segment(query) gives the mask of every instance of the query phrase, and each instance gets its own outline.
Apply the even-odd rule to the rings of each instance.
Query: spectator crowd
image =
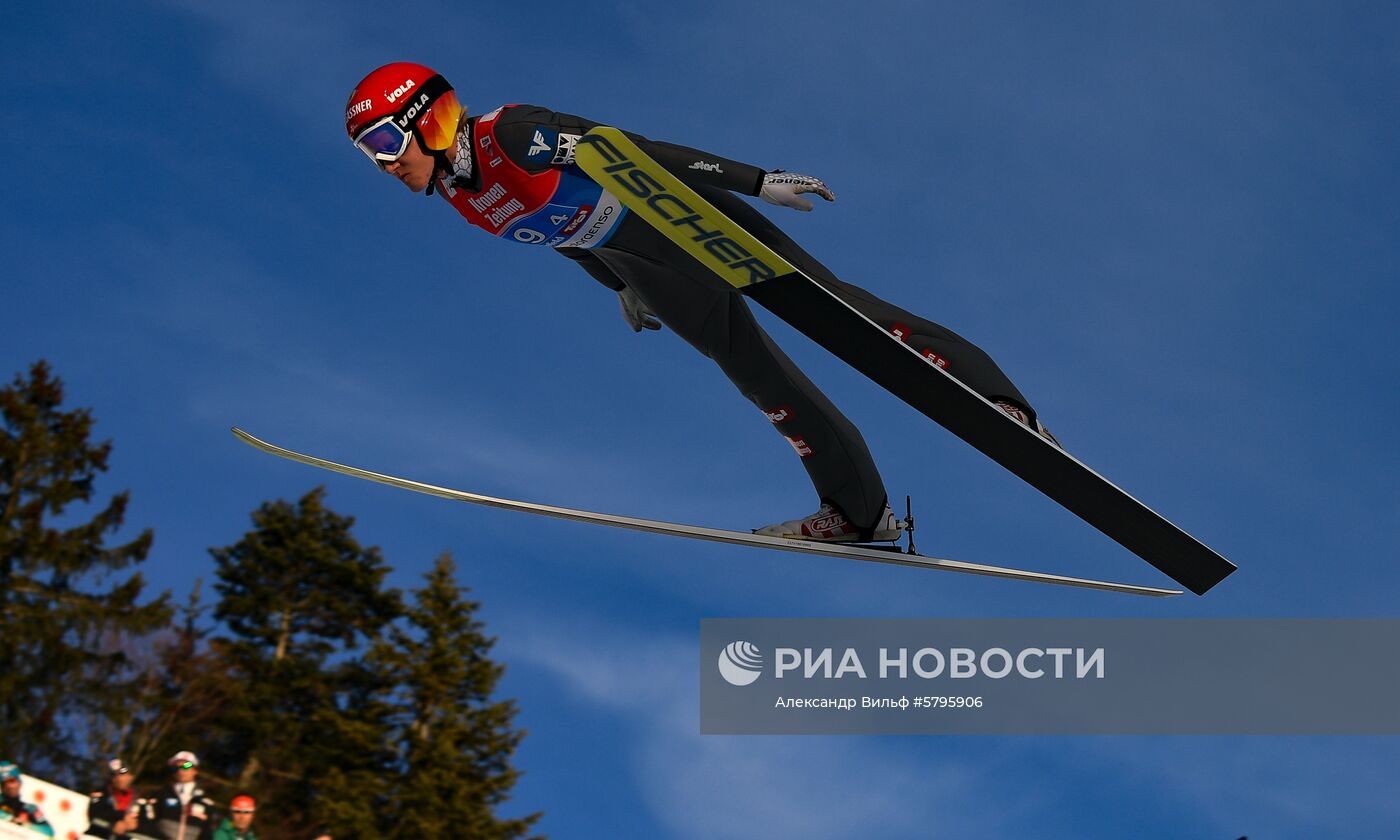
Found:
[[[108,762],[108,776],[103,787],[91,793],[85,837],[119,840],[257,840],[253,825],[257,805],[253,797],[245,794],[234,796],[224,808],[205,793],[198,780],[199,760],[192,751],[179,751],[168,760],[169,782],[158,789],[143,794],[134,787],[134,774],[120,758]],[[23,827],[43,836],[54,836],[53,830],[37,804],[23,800],[21,769],[13,762],[0,760],[0,821]],[[313,840],[334,840],[328,833],[321,833]]]

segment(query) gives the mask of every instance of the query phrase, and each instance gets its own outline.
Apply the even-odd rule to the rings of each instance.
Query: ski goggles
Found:
[[[393,116],[388,116],[370,125],[353,141],[356,146],[381,168],[402,158],[412,140],[412,134],[399,127]]]

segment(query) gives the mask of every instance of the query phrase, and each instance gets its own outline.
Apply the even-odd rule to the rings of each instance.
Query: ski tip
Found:
[[[234,436],[242,442],[257,449],[267,449],[270,445],[240,428],[234,425],[230,430]]]
[[[1197,596],[1204,596],[1216,586],[1238,570],[1238,566],[1206,547],[1207,552],[1217,560],[1217,567],[1208,574],[1199,574],[1192,576],[1172,576],[1174,580],[1186,587]]]

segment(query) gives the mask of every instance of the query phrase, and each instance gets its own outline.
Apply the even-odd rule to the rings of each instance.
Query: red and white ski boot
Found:
[[[870,536],[862,540],[862,529],[851,523],[839,509],[824,502],[818,511],[805,517],[754,529],[753,534],[827,542],[883,542],[899,540],[903,523],[895,517],[890,507],[887,503]]]

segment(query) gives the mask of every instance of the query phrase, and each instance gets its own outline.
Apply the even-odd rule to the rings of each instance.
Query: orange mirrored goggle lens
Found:
[[[429,109],[416,123],[424,143],[431,151],[442,151],[448,149],[454,141],[462,115],[462,108],[454,92],[449,90],[432,103]]]

